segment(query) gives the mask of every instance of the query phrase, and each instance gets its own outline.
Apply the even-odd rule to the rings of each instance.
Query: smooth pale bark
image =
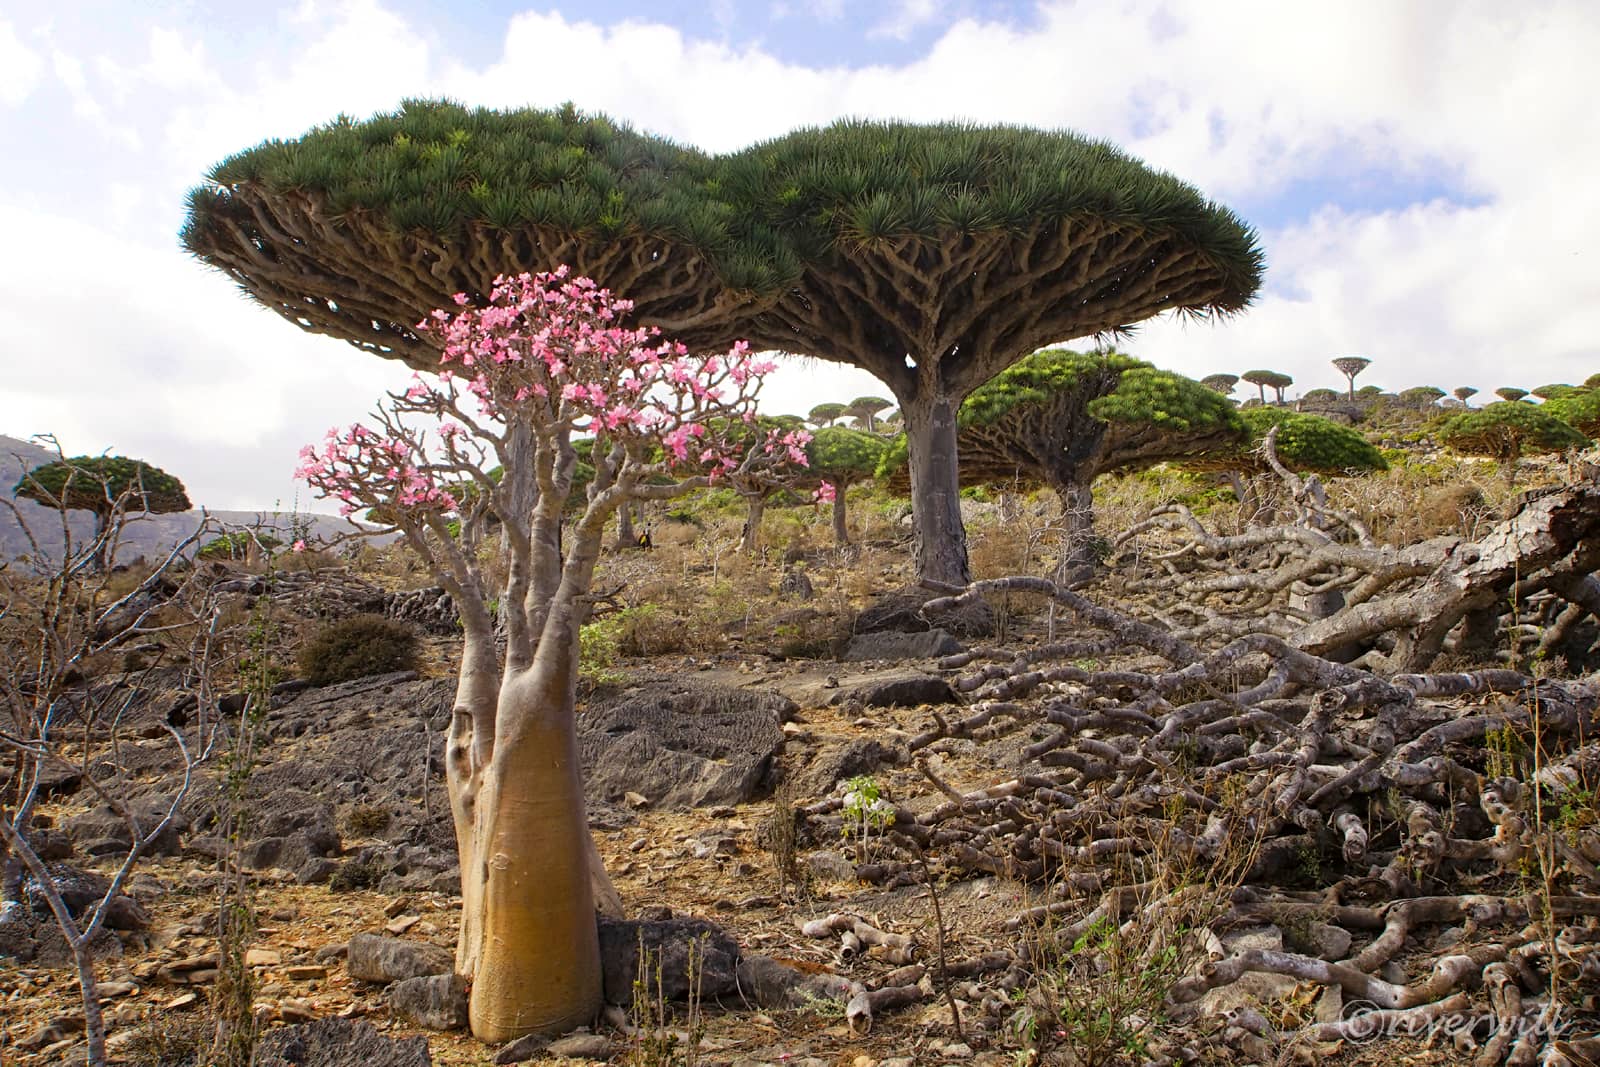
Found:
[[[907,438],[912,499],[917,578],[952,585],[966,585],[972,580],[959,503],[959,471],[957,455],[957,411],[960,399],[947,395],[919,396],[910,401],[901,400]]]
[[[849,544],[848,530],[846,520],[846,487],[843,483],[835,487],[836,491],[832,506],[832,523],[836,544],[842,547]]]

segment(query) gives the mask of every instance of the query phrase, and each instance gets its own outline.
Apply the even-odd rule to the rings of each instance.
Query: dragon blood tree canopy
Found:
[[[359,122],[343,116],[293,141],[267,141],[222,161],[192,193],[181,239],[191,253],[228,274],[248,295],[305,329],[338,337],[369,351],[427,370],[437,364],[437,339],[414,328],[432,309],[450,306],[457,292],[486,297],[496,275],[550,270],[564,264],[635,302],[634,317],[693,347],[724,347],[737,333],[730,325],[738,309],[793,278],[799,269],[783,243],[767,227],[742,225],[736,237],[730,225],[737,209],[719,195],[705,155],[575,109],[498,111],[443,102],[408,101],[398,111]]]

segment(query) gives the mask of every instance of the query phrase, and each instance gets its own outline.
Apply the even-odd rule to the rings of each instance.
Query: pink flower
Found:
[[[302,553],[307,551],[307,545],[304,539],[297,539],[292,546],[292,551],[295,553]]]
[[[832,504],[837,499],[837,488],[831,483],[824,480],[814,492],[813,500],[818,503]]]

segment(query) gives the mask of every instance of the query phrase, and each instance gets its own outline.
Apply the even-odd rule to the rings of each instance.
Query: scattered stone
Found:
[[[328,973],[326,967],[318,965],[295,965],[284,968],[283,973],[285,978],[291,981],[309,981],[326,979]]]
[[[518,1039],[503,1047],[497,1054],[493,1062],[497,1065],[504,1065],[520,1063],[542,1058],[550,1043],[549,1038],[538,1034],[530,1034]]]
[[[611,1041],[603,1035],[595,1034],[574,1033],[551,1043],[545,1051],[548,1056],[581,1059],[607,1059],[611,1052]]]
[[[633,1004],[633,986],[640,973],[640,952],[644,953],[652,990],[659,969],[661,994],[668,1000],[686,1000],[692,988],[690,981],[690,952],[693,951],[693,969],[701,999],[708,1001],[733,992],[738,986],[739,945],[716,924],[700,919],[669,919],[658,921],[614,920],[604,916],[599,919],[599,936],[605,1001],[625,1007]]]
[[[416,1036],[396,1040],[382,1035],[369,1023],[352,1019],[324,1018],[300,1025],[269,1031],[258,1040],[255,1064],[259,1067],[432,1067],[426,1037]]]
[[[642,685],[617,697],[591,702],[578,721],[578,742],[590,810],[621,801],[631,792],[648,798],[653,809],[664,810],[750,802],[767,787],[784,740],[780,723],[797,708],[792,701],[774,693],[674,681]]]
[[[417,924],[421,920],[419,915],[409,915],[393,920],[385,925],[386,932],[397,937],[403,934]]]
[[[837,882],[850,882],[856,880],[856,865],[840,853],[830,850],[820,850],[807,855],[804,861],[808,871],[819,880]]]
[[[245,965],[249,967],[266,967],[279,965],[282,960],[281,953],[275,950],[256,948],[246,950],[245,959]]]
[[[875,660],[926,660],[959,653],[965,650],[961,643],[944,629],[917,632],[886,631],[857,634],[851,638],[841,659],[851,662]]]
[[[193,1006],[199,1002],[199,994],[191,992],[182,994],[166,1003],[164,1010],[172,1011],[183,1010]]]
[[[739,962],[737,974],[740,991],[762,1008],[779,1009],[801,1007],[817,999],[845,1001],[851,996],[852,985],[848,978],[832,974],[807,974],[768,957],[759,955],[746,955]]]
[[[649,808],[650,802],[649,798],[636,792],[629,791],[623,794],[623,799],[630,808],[639,809]]]
[[[331,859],[319,857],[308,858],[296,871],[294,877],[296,882],[300,884],[322,884],[330,881],[338,870],[339,866],[338,862]]]
[[[136,983],[128,981],[110,981],[96,983],[96,991],[102,999],[111,999],[126,996],[135,992],[139,988]]]
[[[356,934],[348,945],[347,966],[351,977],[364,981],[384,984],[409,978],[451,973],[454,966],[454,955],[447,949],[434,945],[366,934]]]
[[[849,700],[856,700],[867,707],[915,707],[927,704],[940,705],[958,703],[959,699],[946,680],[941,678],[923,674],[907,674],[872,680],[836,696],[831,703],[842,703]]]
[[[345,943],[321,946],[313,953],[313,958],[319,962],[325,963],[348,958],[348,947]]]
[[[468,984],[466,979],[452,973],[405,979],[392,984],[385,993],[391,1010],[425,1028],[435,1030],[450,1030],[465,1029],[468,1021]]]
[[[1310,947],[1313,953],[1324,960],[1337,961],[1347,958],[1351,950],[1353,939],[1351,933],[1339,926],[1320,922],[1312,922],[1309,927]]]

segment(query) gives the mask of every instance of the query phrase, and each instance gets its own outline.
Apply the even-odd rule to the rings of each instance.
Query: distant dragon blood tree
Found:
[[[1331,363],[1341,374],[1347,378],[1348,388],[1347,399],[1353,401],[1355,397],[1354,379],[1372,363],[1368,358],[1356,356],[1347,356],[1334,358]]]
[[[1508,485],[1514,484],[1517,462],[1524,455],[1547,454],[1585,446],[1589,440],[1584,434],[1543,407],[1523,402],[1518,397],[1452,416],[1439,429],[1439,440],[1449,448],[1463,454],[1489,457],[1496,460]],[[1500,393],[1521,390],[1496,390]]]
[[[814,433],[806,448],[811,473],[821,483],[817,492],[817,501],[830,504],[832,509],[832,522],[836,544],[842,546],[849,543],[845,498],[848,486],[872,478],[888,443],[884,438],[874,434],[841,427],[826,427]]]
[[[355,425],[303,450],[299,475],[347,510],[372,509],[388,518],[455,599],[465,640],[445,760],[462,875],[463,906],[455,969],[471,981],[470,1024],[476,1037],[499,1043],[532,1032],[562,1032],[590,1021],[600,1008],[601,986],[595,904],[620,909],[587,830],[574,733],[579,633],[608,517],[627,501],[671,498],[781,458],[803,464],[800,449],[769,438],[740,449],[715,428],[745,426],[761,376],[772,366],[752,361],[741,346],[723,355],[693,357],[680,345],[659,342],[652,331],[616,325],[629,308],[589,282],[557,274],[500,279],[478,304],[465,294],[456,297],[457,311],[435,311],[415,329],[438,337],[442,368],[437,383],[423,380],[379,407],[376,426]],[[489,589],[477,550],[485,518],[503,523],[510,552],[508,575],[497,596],[510,604],[503,660],[497,652]],[[526,457],[539,495],[530,510],[520,506],[507,486],[483,473],[496,459],[512,473],[512,441],[519,436],[533,443]],[[586,458],[593,469],[581,509],[563,540],[563,515],[580,462],[574,435],[590,435]],[[416,429],[416,420],[441,421],[436,432]]]
[[[13,489],[13,495],[55,509],[90,511],[95,519],[94,541],[98,548],[93,565],[103,570],[118,538],[104,536],[111,518],[128,519],[140,513],[163,514],[190,510],[192,505],[181,482],[175,476],[142,461],[118,456],[78,456],[46,464],[26,473]]]
[[[1067,527],[1067,564],[1087,562],[1086,552],[1093,526],[1092,482],[1101,474],[1142,468],[1227,447],[1244,437],[1238,412],[1227,398],[1199,383],[1121,353],[1088,354],[1050,349],[1029,355],[974,392],[961,407],[958,441],[963,482],[979,484],[1020,480],[1049,486],[1059,497]],[[904,455],[890,453],[882,469],[889,471]]]
[[[1542,410],[1562,420],[1589,438],[1600,438],[1600,389],[1582,388],[1556,397],[1543,405]]]

